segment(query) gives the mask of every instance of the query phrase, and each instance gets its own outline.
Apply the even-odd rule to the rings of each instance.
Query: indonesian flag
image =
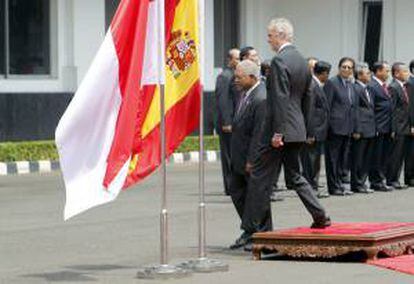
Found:
[[[84,79],[67,109],[62,117],[56,130],[56,144],[58,149],[66,190],[65,220],[90,208],[114,200],[122,190],[142,180],[154,171],[161,164],[160,149],[160,98],[159,85],[165,83],[166,153],[168,158],[188,134],[198,127],[201,86],[201,42],[203,14],[203,5],[196,0],[122,0],[115,15],[105,39]]]

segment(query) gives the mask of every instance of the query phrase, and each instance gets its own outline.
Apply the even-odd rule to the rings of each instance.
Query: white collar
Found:
[[[382,87],[384,83],[385,84],[387,83],[385,82],[384,82],[375,76],[373,76],[373,79],[378,82]]]
[[[247,99],[247,98],[260,83],[260,78],[256,83],[256,84],[251,87],[246,93],[245,95],[245,99]]]
[[[400,88],[404,88],[404,83],[401,81],[395,78],[395,81],[399,83],[398,84],[402,87]]]
[[[322,87],[324,84],[320,81],[318,77],[314,75],[312,75],[314,80],[315,80],[320,87]]]
[[[359,80],[357,80],[355,81],[363,87],[366,88],[366,84]]]
[[[278,50],[277,53],[280,53],[284,48],[288,46],[293,45],[291,42],[287,42],[283,44],[282,45]]]

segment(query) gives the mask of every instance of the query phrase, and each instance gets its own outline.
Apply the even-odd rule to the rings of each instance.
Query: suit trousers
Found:
[[[225,193],[228,195],[230,190],[232,177],[231,176],[231,140],[232,134],[230,133],[225,133],[221,131],[217,134],[219,135],[220,150],[221,162],[223,179],[224,189]]]
[[[342,168],[345,166],[347,157],[350,154],[347,154],[347,147],[349,147],[350,139],[348,136],[339,135],[333,134],[329,134],[326,144],[325,152],[326,170],[328,189],[329,193],[332,193],[334,191],[344,191],[344,188],[341,176],[346,170]]]
[[[241,220],[242,219],[244,211],[245,201],[247,193],[247,190],[249,178],[248,174],[241,174],[234,171],[232,173],[232,178],[231,185],[229,193],[231,197],[232,201],[239,216]]]
[[[352,152],[351,161],[351,190],[363,189],[364,187],[370,171],[372,155],[373,151],[374,139],[372,138],[362,138],[357,140],[352,138],[351,147],[351,154]]]
[[[321,156],[322,152],[323,142],[317,141],[312,144],[305,144],[301,152],[302,171],[303,175],[315,191],[318,191],[318,182],[320,173],[321,165]]]
[[[384,185],[386,178],[386,165],[388,164],[388,160],[390,156],[390,152],[391,142],[390,134],[378,134],[374,139],[373,152],[372,156],[371,161],[372,166],[369,175],[369,181],[370,179],[371,188],[375,188]]]
[[[407,138],[406,152],[405,156],[404,177],[405,184],[410,186],[414,186],[414,137],[412,136],[411,136]]]
[[[408,137],[404,135],[396,135],[391,141],[390,153],[389,155],[390,157],[388,161],[387,166],[386,175],[387,185],[399,184],[399,180],[402,170],[404,159],[404,155],[406,151],[406,146],[408,139]]]
[[[342,154],[342,165],[339,169],[339,173],[342,183],[350,183],[351,159],[352,161],[351,143],[351,139],[349,139],[347,145],[346,145],[343,153]]]
[[[299,156],[303,143],[287,143],[280,149],[276,149],[268,145],[264,146],[260,149],[259,154],[253,166],[253,170],[249,182],[244,214],[242,220],[242,228],[247,232],[252,233],[260,231],[272,230],[271,219],[271,207],[269,190],[269,186],[273,180],[274,174],[279,163],[283,163],[284,169],[290,177],[293,188],[297,193],[302,202],[315,221],[325,218],[326,214],[324,209],[320,203],[311,187],[304,177],[300,174],[300,165]]]

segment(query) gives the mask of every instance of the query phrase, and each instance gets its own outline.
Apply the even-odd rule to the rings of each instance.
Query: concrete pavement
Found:
[[[159,227],[160,193],[157,175],[152,176],[142,184],[122,193],[115,202],[93,209],[66,222],[63,221],[64,192],[62,179],[59,172],[18,176],[5,176],[0,178],[0,283],[158,283],[135,279],[138,266],[159,262]],[[210,257],[218,258],[230,264],[230,271],[225,273],[205,274],[195,274],[189,278],[161,282],[166,283],[348,283],[414,283],[414,276],[404,274],[360,263],[339,263],[312,261],[279,260],[254,262],[249,254],[242,251],[231,251],[226,248],[239,234],[239,222],[230,199],[222,194],[220,167],[218,163],[206,164],[206,177],[208,224],[208,252]],[[168,166],[169,209],[170,213],[170,260],[174,264],[197,256],[197,215],[198,189],[197,164],[177,164]],[[383,221],[414,222],[414,188],[404,191],[347,197],[334,197],[322,200],[334,221],[349,222],[379,222]],[[287,192],[285,201],[272,204],[275,227],[280,228],[309,225],[312,221],[294,192]]]

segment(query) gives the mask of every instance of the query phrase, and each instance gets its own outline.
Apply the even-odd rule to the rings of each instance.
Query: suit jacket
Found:
[[[409,102],[409,106],[410,122],[410,126],[413,127],[414,127],[414,76],[410,76],[408,81],[407,84],[407,88],[409,96],[410,101]]]
[[[360,83],[356,82],[354,85],[355,90],[354,115],[354,132],[360,134],[364,138],[371,138],[376,136],[375,111],[373,98],[370,92],[366,86],[362,86]],[[369,96],[369,101],[368,99],[367,95]]]
[[[264,144],[270,144],[272,136],[276,133],[283,134],[285,143],[294,142],[305,142],[307,135],[307,127],[308,129],[313,104],[310,92],[311,76],[304,58],[292,44],[284,48],[272,59],[271,66],[271,71],[267,79],[267,99],[268,109],[263,139]]]
[[[376,125],[376,132],[380,134],[389,134],[391,131],[391,123],[392,101],[391,96],[385,92],[382,86],[373,78],[368,84],[368,88],[374,100],[374,105]]]
[[[329,125],[329,132],[338,135],[349,136],[353,131],[353,125],[354,115],[353,106],[355,98],[355,93],[354,89],[350,83],[349,93],[342,79],[340,76],[335,76],[327,81],[324,87],[325,92],[327,96],[329,103],[330,110]]]
[[[240,174],[245,174],[245,168],[246,162],[254,163],[253,162],[256,157],[260,140],[263,129],[263,125],[266,113],[266,89],[264,83],[260,83],[250,94],[246,103],[240,111],[235,114],[232,126],[231,151],[231,156],[232,170]]]
[[[215,93],[216,97],[217,119],[217,131],[221,132],[222,125],[223,126],[231,125],[233,120],[234,111],[237,99],[238,99],[238,92],[234,83],[234,71],[230,68],[226,68],[217,76]]]
[[[312,114],[310,118],[310,126],[308,130],[308,137],[314,137],[316,141],[325,141],[327,136],[328,129],[329,107],[329,103],[325,93],[323,87],[319,86],[318,82],[312,78],[312,83],[310,88],[313,99],[314,105],[312,110]]]
[[[391,131],[397,135],[410,135],[410,124],[409,109],[409,105],[405,98],[403,89],[399,83],[394,79],[389,86],[388,90],[392,98],[392,103],[391,126]]]

